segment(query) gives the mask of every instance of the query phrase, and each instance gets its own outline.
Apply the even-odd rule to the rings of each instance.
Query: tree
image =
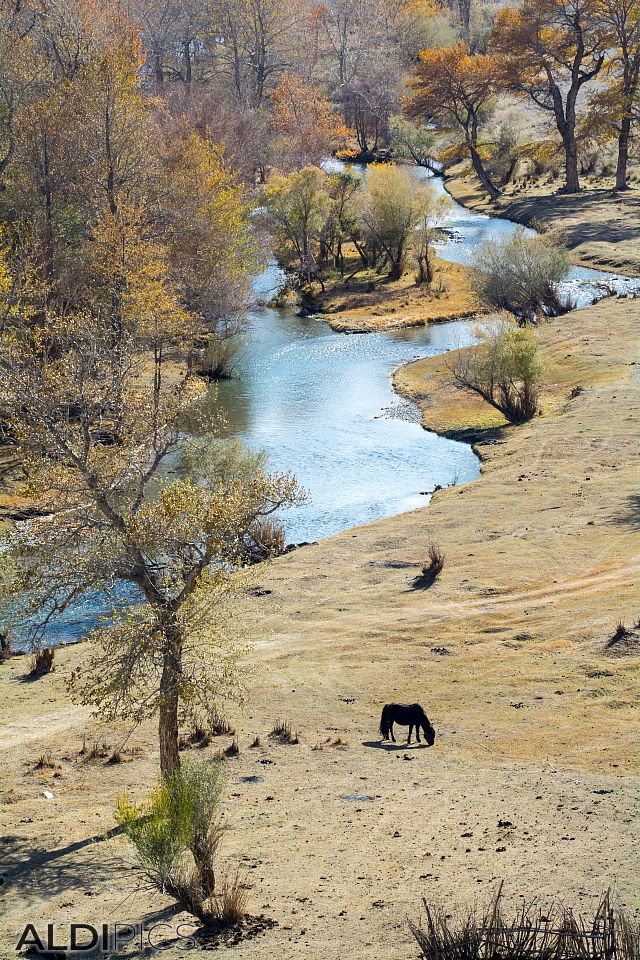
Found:
[[[538,355],[536,338],[531,327],[520,328],[506,321],[500,321],[480,327],[477,333],[478,345],[457,351],[447,365],[456,384],[462,388],[478,395],[501,413],[510,423],[521,423],[531,419],[538,412],[539,392],[539,382],[542,372],[542,364]]]
[[[245,195],[245,190],[226,160],[223,149],[208,137],[193,133],[170,141],[163,150],[159,203],[161,214],[158,226],[167,244],[171,273],[180,288],[184,290],[186,307],[198,314],[208,329],[215,330],[220,322],[235,319],[246,304],[251,273],[255,271],[259,261],[257,245],[251,222],[251,210]]]
[[[436,138],[435,132],[422,124],[416,124],[399,115],[391,116],[389,124],[392,149],[396,157],[435,172],[440,172],[439,165],[434,157]]]
[[[606,42],[597,17],[597,6],[600,0],[532,0],[519,8],[507,7],[498,15],[492,39],[493,48],[500,56],[502,66],[501,83],[519,96],[529,99],[538,107],[553,116],[563,145],[565,160],[565,193],[579,192],[578,149],[576,133],[578,117],[578,102],[581,91],[601,71],[605,58]]]
[[[301,78],[289,73],[284,73],[271,97],[274,109],[272,123],[273,129],[279,138],[279,152],[285,167],[297,169],[308,165],[317,165],[334,150],[346,141],[348,130],[339,120],[329,102],[318,89],[316,84],[308,83]]]
[[[607,50],[607,59],[603,70],[607,84],[605,91],[598,91],[591,101],[591,122],[598,129],[604,125],[616,133],[618,144],[615,185],[616,191],[628,190],[628,160],[633,128],[640,120],[640,8],[636,0],[599,0],[596,10],[596,15],[602,28]]]
[[[470,158],[476,175],[492,200],[496,200],[501,194],[487,172],[482,156],[484,146],[480,136],[481,127],[489,112],[498,76],[498,63],[495,57],[484,54],[472,56],[466,44],[460,43],[452,47],[423,51],[420,63],[415,69],[412,85],[415,92],[408,108],[408,113],[412,118],[425,122],[438,121],[444,130],[463,133],[462,147]]]
[[[158,716],[161,766],[165,778],[179,766],[178,733],[180,718],[198,711],[211,712],[217,698],[236,693],[242,644],[228,612],[229,601],[241,587],[235,572],[243,566],[255,521],[297,500],[296,482],[288,475],[269,476],[259,471],[248,481],[241,476],[224,481],[202,468],[198,475],[171,480],[164,469],[180,443],[185,414],[192,416],[201,389],[184,363],[176,369],[176,360],[190,347],[189,320],[170,284],[165,252],[133,225],[131,216],[107,216],[95,236],[101,286],[94,303],[54,310],[36,282],[16,284],[17,298],[5,306],[0,348],[0,397],[34,496],[46,515],[13,532],[8,541],[16,559],[7,588],[13,597],[24,597],[27,612],[37,618],[36,639],[66,607],[98,592],[112,605],[111,622],[92,631],[95,644],[89,659],[72,678],[72,691],[83,702],[94,703],[106,719]],[[114,328],[113,297],[119,298],[118,326]]]
[[[298,285],[309,285],[318,275],[321,257],[321,238],[331,210],[331,200],[327,189],[328,185],[327,175],[317,167],[309,166],[286,177],[277,178],[265,189],[264,202],[267,213],[267,222],[274,234],[280,263],[294,274]]]
[[[439,196],[430,189],[422,189],[419,194],[418,203],[418,216],[413,241],[414,255],[418,269],[416,282],[420,284],[426,282],[429,287],[434,278],[432,247],[442,228],[449,214],[452,204],[448,196],[443,195]]]
[[[429,244],[435,219],[441,210],[426,184],[419,185],[409,172],[392,164],[374,164],[369,167],[358,201],[358,213],[365,235],[376,250],[381,252],[382,265],[389,263],[389,279],[399,279],[403,274],[413,252],[418,248],[418,263],[422,262],[421,275],[428,267]]]
[[[325,229],[323,238],[332,254],[334,261],[334,265],[344,276],[344,260],[343,245],[346,240],[352,240],[366,266],[367,257],[359,241],[358,235],[359,229],[356,200],[358,191],[361,185],[361,178],[349,168],[345,170],[330,174],[327,181],[328,191],[332,202],[328,221]]]
[[[559,285],[566,277],[569,269],[569,257],[567,251],[557,243],[552,243],[541,236],[530,236],[520,227],[505,241],[487,240],[478,250],[472,265],[473,282],[478,294],[485,303],[497,309],[506,309],[526,320],[533,320],[539,313],[554,315],[564,312],[570,307],[560,294]]]
[[[254,109],[260,108],[283,70],[291,68],[296,41],[295,30],[301,18],[301,10],[281,0],[217,0],[214,31],[219,40],[216,46],[216,55],[239,101]]]

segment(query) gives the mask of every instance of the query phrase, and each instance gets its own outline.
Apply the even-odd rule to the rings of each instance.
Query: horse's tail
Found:
[[[382,712],[379,727],[379,732],[382,737],[386,739],[388,732],[389,728],[388,715],[388,705],[384,705]]]

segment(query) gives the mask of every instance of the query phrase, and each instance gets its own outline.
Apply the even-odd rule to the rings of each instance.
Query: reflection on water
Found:
[[[395,368],[417,357],[440,353],[470,341],[470,326],[466,321],[402,332],[347,336],[333,332],[325,323],[296,317],[292,312],[263,308],[253,311],[237,378],[216,385],[211,398],[225,413],[227,436],[238,437],[252,448],[267,450],[270,468],[293,472],[310,494],[309,504],[283,515],[288,541],[315,539],[361,523],[407,510],[425,503],[424,492],[435,486],[473,479],[478,473],[478,461],[468,446],[423,432],[416,415],[400,402],[391,385],[390,375]]]

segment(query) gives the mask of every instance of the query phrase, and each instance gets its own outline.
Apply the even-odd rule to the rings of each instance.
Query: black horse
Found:
[[[393,723],[410,726],[407,744],[411,743],[412,732],[415,726],[417,740],[420,744],[420,728],[422,728],[424,736],[429,746],[432,746],[435,740],[435,732],[423,708],[418,703],[408,704],[391,703],[384,706],[382,712],[379,730],[383,740],[391,738],[392,742],[396,742],[393,730]]]

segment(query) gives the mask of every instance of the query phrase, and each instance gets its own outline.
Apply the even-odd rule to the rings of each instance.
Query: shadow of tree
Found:
[[[640,494],[631,494],[625,498],[624,505],[619,513],[612,518],[615,523],[624,524],[630,526],[635,530],[640,530]]]
[[[107,851],[102,845],[123,831],[119,826],[107,832],[84,838],[57,849],[47,850],[22,837],[5,835],[0,842],[2,846],[2,874],[5,885],[19,887],[21,896],[28,895],[32,890],[34,898],[41,899],[44,888],[50,897],[58,894],[82,891],[89,896],[92,884],[128,874],[128,866],[121,857]]]

